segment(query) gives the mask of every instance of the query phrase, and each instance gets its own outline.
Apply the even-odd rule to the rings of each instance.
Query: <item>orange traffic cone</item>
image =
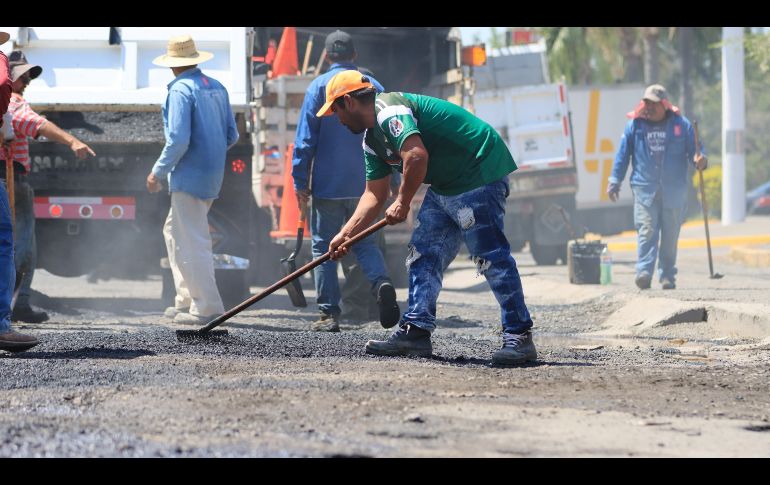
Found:
[[[278,230],[269,232],[272,238],[289,238],[296,237],[299,220],[299,205],[297,200],[291,173],[294,144],[290,144],[287,148],[285,159],[283,186],[279,219],[279,226]],[[310,233],[308,223],[308,217],[306,217],[304,228],[304,233],[305,237],[309,237]]]
[[[300,74],[299,67],[297,45],[296,28],[290,27],[285,27],[272,65],[272,72],[269,78],[276,78],[285,75],[296,75]]]

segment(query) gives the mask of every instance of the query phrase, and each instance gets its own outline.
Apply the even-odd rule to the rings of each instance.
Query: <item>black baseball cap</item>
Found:
[[[344,58],[351,57],[355,52],[355,50],[352,38],[348,33],[340,30],[336,30],[327,36],[325,41],[326,53],[332,58],[337,58],[341,57]]]

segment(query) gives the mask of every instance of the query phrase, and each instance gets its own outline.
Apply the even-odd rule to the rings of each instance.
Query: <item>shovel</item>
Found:
[[[195,339],[226,335],[228,330],[217,330],[211,333],[210,331],[255,303],[260,300],[271,294],[288,283],[294,280],[330,259],[331,254],[327,251],[324,255],[308,263],[285,277],[260,293],[251,297],[213,320],[203,327],[197,330],[176,330],[177,339],[181,341],[191,341]],[[343,246],[349,246],[356,243],[379,230],[387,225],[386,218],[382,220],[356,235],[346,242]]]
[[[281,259],[281,264],[284,276],[286,276],[296,271],[296,257],[300,250],[303,242],[304,230],[305,222],[307,214],[307,202],[300,202],[300,214],[298,224],[296,243],[294,251],[286,258]],[[293,279],[286,287],[289,296],[292,303],[295,307],[307,307],[307,302],[303,292],[301,284],[298,279]]]
[[[710,276],[711,279],[721,279],[724,275],[718,273],[714,273],[710,240],[710,236],[708,222],[708,208],[704,190],[703,170],[698,170],[699,174],[700,190],[701,201],[702,205],[705,229],[707,245],[708,257]],[[700,153],[700,146],[698,134],[698,125],[694,120],[693,124],[695,140],[696,153]]]

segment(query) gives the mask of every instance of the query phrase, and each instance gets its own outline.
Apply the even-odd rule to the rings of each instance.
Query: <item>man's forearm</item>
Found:
[[[368,227],[380,213],[384,204],[384,200],[380,201],[372,192],[366,191],[362,196],[354,213],[341,231],[344,234],[351,237],[359,233]]]
[[[38,131],[38,134],[43,136],[50,140],[69,146],[77,139],[75,137],[65,132],[54,123],[49,120],[42,125]]]

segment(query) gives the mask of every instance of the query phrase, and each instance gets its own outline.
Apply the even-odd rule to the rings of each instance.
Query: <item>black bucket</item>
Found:
[[[568,258],[569,281],[573,284],[600,284],[600,272],[601,254],[606,245],[598,241],[593,241],[581,242],[573,241],[569,244],[568,251]]]

